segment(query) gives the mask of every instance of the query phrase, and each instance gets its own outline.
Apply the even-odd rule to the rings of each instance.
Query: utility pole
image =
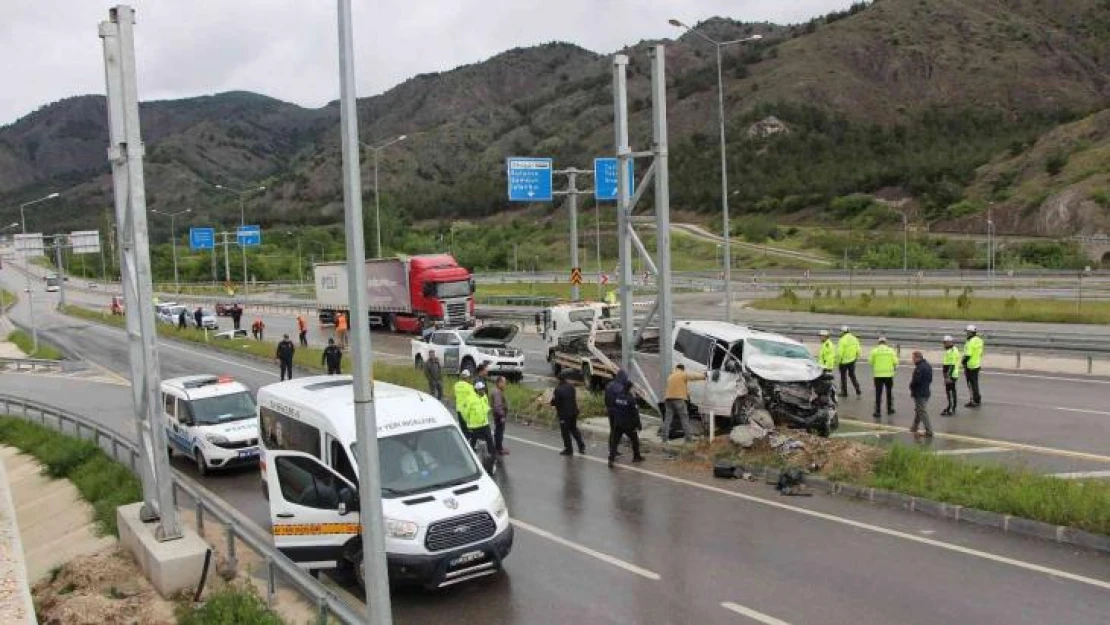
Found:
[[[103,44],[110,143],[108,152],[113,176],[116,215],[119,226],[121,279],[125,303],[131,385],[139,443],[140,472],[145,500],[139,515],[144,522],[160,521],[154,535],[161,542],[183,537],[172,493],[172,478],[167,458],[165,425],[160,390],[160,373],[153,308],[149,305],[153,297],[143,165],[143,144],[141,138],[133,35],[134,11],[130,6],[121,5],[109,10],[109,20],[99,24],[99,33]]]
[[[62,245],[60,239],[61,235],[55,235],[54,239],[55,257],[55,263],[58,270],[59,296],[59,308],[63,308],[66,306],[65,289],[65,277],[64,261],[62,253]]]
[[[592,171],[573,168],[554,170],[553,174],[567,175],[567,189],[563,191],[554,191],[554,195],[566,195],[570,225],[570,260],[572,272],[575,269],[581,270],[579,259],[577,215],[577,195],[593,193],[593,190],[579,190],[576,183],[578,175],[592,175]],[[575,302],[580,300],[580,289],[578,284],[571,283],[571,297]]]
[[[367,303],[365,257],[359,157],[351,0],[338,0],[338,44],[340,79],[340,117],[342,144],[342,161],[348,271],[350,278],[348,285],[350,308],[355,314],[350,325],[353,345],[353,394],[357,445],[356,449],[360,489],[360,515],[363,561],[368,623],[375,625],[392,625],[391,601],[386,563],[383,513],[381,495],[375,400],[373,384],[373,358],[369,328],[366,317]]]
[[[168,213],[152,209],[150,212],[171,218],[171,242],[173,262],[174,280],[176,292],[180,292],[180,285],[178,272],[177,245],[175,225],[175,220],[178,215],[186,214],[192,212],[192,209],[186,209],[172,213]]]

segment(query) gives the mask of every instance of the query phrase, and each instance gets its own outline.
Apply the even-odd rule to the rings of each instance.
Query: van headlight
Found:
[[[218,445],[225,444],[229,442],[227,438],[221,435],[215,434],[206,434],[205,439],[210,443]]]
[[[392,538],[404,540],[414,540],[418,532],[418,527],[416,523],[408,521],[393,519],[387,517],[384,519],[387,535]]]
[[[498,495],[493,505],[493,510],[494,514],[497,519],[504,519],[508,514],[506,503],[502,496]]]

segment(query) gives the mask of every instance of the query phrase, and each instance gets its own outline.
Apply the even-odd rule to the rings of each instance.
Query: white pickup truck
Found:
[[[508,346],[518,331],[518,326],[507,324],[488,324],[472,330],[454,329],[442,329],[434,331],[422,338],[411,340],[411,355],[415,367],[420,369],[428,359],[428,354],[433,351],[437,354],[444,372],[457,374],[465,369],[474,372],[481,363],[488,363],[490,374],[502,375],[515,382],[522,378],[524,370],[524,354],[522,350]]]

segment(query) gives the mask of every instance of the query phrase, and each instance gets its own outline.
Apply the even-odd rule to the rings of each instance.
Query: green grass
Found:
[[[118,535],[116,507],[142,500],[141,482],[124,466],[112,460],[96,445],[14,417],[0,417],[0,442],[13,446],[35,457],[45,466],[44,473],[53,478],[70,480],[83,498],[92,505],[98,529],[105,534]]]
[[[35,358],[49,360],[62,360],[65,358],[64,354],[52,346],[40,340],[38,344],[38,350],[34,350],[34,342],[31,336],[21,330],[14,330],[7,336],[7,340],[15,345],[30,358]]]
[[[906,318],[921,318],[1000,321],[1103,324],[1110,323],[1110,302],[1083,301],[1077,312],[1077,302],[1072,300],[977,298],[972,294],[966,307],[960,308],[957,294],[950,297],[871,296],[867,294],[841,298],[831,297],[811,298],[787,294],[779,297],[752,301],[749,305],[753,308],[767,310],[784,310],[821,313]]]
[[[953,504],[1106,534],[1110,534],[1110,485],[1096,480],[1065,480],[998,466],[981,466],[955,460],[903,445],[894,445],[877,463],[868,485]]]
[[[6,309],[10,306],[14,306],[18,299],[16,295],[6,290],[0,289],[0,309]]]
[[[210,595],[201,607],[194,607],[189,603],[179,603],[176,612],[178,625],[283,625],[284,621],[274,612],[269,609],[254,588],[246,584],[238,585],[232,584]]]

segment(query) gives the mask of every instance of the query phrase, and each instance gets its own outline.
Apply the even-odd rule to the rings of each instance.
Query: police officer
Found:
[[[612,427],[610,431],[608,464],[611,468],[617,455],[617,449],[622,437],[627,436],[630,441],[633,452],[633,462],[641,462],[645,459],[641,456],[638,431],[643,428],[635,398],[631,391],[632,384],[625,374],[620,384],[619,390],[612,399],[612,405],[610,412]]]
[[[818,364],[824,369],[826,373],[831,375],[836,368],[836,349],[830,337],[829,331],[824,329],[819,331],[821,343],[819,350],[818,360]]]
[[[486,441],[487,453],[496,456],[496,448],[490,425],[490,406],[488,398],[486,384],[480,380],[476,380],[473,386],[474,395],[468,400],[462,413],[468,429],[468,440],[472,446],[478,440]]]
[[[295,347],[293,343],[289,338],[288,334],[285,334],[277,346],[275,356],[279,363],[280,369],[280,378],[282,382],[287,379],[292,380],[292,369]]]
[[[980,385],[979,381],[980,371],[984,349],[983,339],[979,336],[975,325],[968,325],[966,329],[967,337],[965,344],[965,351],[962,361],[966,371],[966,377],[971,397],[970,401],[964,406],[968,407],[977,407],[981,405]]]
[[[577,402],[576,391],[573,385],[569,381],[569,373],[564,371],[559,374],[559,382],[553,393],[550,403],[555,409],[559,424],[564,447],[559,455],[568,456],[573,456],[572,439],[577,445],[579,453],[584,455],[586,451],[584,440],[579,430],[576,422],[580,412]]]
[[[837,359],[841,380],[841,397],[848,397],[847,379],[850,378],[858,398],[862,395],[859,383],[856,377],[855,368],[856,362],[863,353],[858,339],[850,331],[847,325],[841,327],[841,334],[837,346]]]
[[[461,431],[469,439],[469,433],[467,423],[464,416],[469,403],[477,397],[471,381],[472,375],[469,369],[463,369],[460,373],[460,375],[454,386],[454,395],[456,410]]]
[[[893,380],[898,362],[897,353],[887,345],[887,340],[885,336],[879,336],[877,345],[871,351],[868,359],[872,370],[875,392],[875,406],[873,414],[874,419],[881,419],[880,409],[882,405],[883,390],[886,389],[886,397],[887,415],[895,414],[892,395],[893,387]]]
[[[942,375],[945,387],[947,402],[947,406],[940,414],[944,416],[953,416],[958,406],[957,391],[957,381],[959,377],[961,362],[960,349],[954,345],[953,336],[943,336],[944,352],[942,367]]]
[[[328,375],[336,375],[341,373],[342,350],[335,344],[334,338],[329,338],[327,347],[324,350],[322,356],[322,363],[326,366]]]

